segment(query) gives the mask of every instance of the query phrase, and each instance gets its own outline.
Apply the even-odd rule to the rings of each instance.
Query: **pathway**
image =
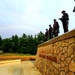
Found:
[[[36,68],[31,61],[25,61],[18,63],[14,63],[4,64],[0,64],[0,75],[42,75]]]

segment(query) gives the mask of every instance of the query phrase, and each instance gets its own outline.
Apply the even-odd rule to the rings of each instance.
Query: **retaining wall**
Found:
[[[43,75],[75,75],[75,29],[71,31],[59,36],[52,39],[39,45],[38,44],[37,53],[35,65],[42,74]]]

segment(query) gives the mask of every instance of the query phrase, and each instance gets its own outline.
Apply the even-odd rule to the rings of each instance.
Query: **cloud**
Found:
[[[62,16],[61,12],[63,9],[67,11],[68,12],[70,16],[70,29],[75,28],[73,27],[75,26],[71,26],[72,23],[74,25],[74,16],[73,18],[74,14],[72,12],[74,2],[71,0],[67,1],[69,0],[64,1],[66,0],[58,1],[60,0],[0,0],[0,34],[4,36],[3,33],[6,33],[7,30],[10,34],[15,34],[15,33],[19,35],[20,35],[25,32],[25,33],[30,34],[35,34],[41,31],[45,32],[45,29],[49,27],[48,26],[49,24],[53,25],[53,19],[56,18],[60,24],[60,26],[61,30],[62,30],[63,30],[60,20],[59,22],[58,18]],[[62,33],[60,34],[62,34],[63,31],[60,32]]]

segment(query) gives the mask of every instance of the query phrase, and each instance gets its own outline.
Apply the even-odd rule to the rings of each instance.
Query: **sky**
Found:
[[[62,35],[64,33],[63,30],[62,24],[61,21],[58,20],[61,16],[62,16],[61,11],[64,10],[69,14],[70,21],[69,19],[69,31],[73,29],[75,29],[75,13],[73,13],[73,9],[75,5],[75,1],[73,0],[0,0],[0,36],[3,38],[9,38],[13,36],[11,35],[18,35],[20,38],[23,34],[24,32],[27,35],[31,35],[31,34],[33,35],[38,34],[41,30],[44,34],[46,30],[44,29],[49,28],[49,24],[51,24],[53,27],[53,19],[57,19],[58,23],[59,23],[60,29],[60,34],[58,35]]]

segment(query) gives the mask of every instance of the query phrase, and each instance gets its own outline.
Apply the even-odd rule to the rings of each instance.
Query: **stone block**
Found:
[[[67,54],[68,52],[68,57],[72,55],[73,54],[75,49],[75,45],[73,44],[71,44],[68,48]]]
[[[70,71],[75,72],[75,61],[73,60],[72,60],[69,65],[69,69]]]

